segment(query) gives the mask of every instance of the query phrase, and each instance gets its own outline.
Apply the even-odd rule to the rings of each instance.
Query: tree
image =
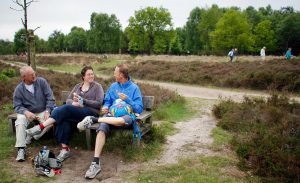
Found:
[[[96,53],[106,53],[108,52],[117,53],[121,47],[121,26],[119,21],[115,15],[113,14],[109,16],[108,14],[102,13],[96,14],[98,13],[92,13],[90,21],[90,29],[87,33],[87,43],[88,51]]]
[[[244,11],[245,15],[246,13],[247,19],[248,19],[251,26],[253,28],[259,23],[262,21],[263,17],[261,13],[256,10],[253,6],[251,6],[247,7]]]
[[[267,17],[272,15],[273,13],[273,9],[272,11],[271,5],[269,5],[265,8],[263,7],[259,8],[259,12],[264,16]]]
[[[203,10],[203,11],[201,15],[201,20],[198,27],[200,35],[200,41],[202,44],[202,49],[206,51],[206,52],[210,50],[211,50],[211,41],[209,35],[211,32],[215,30],[216,25],[219,20],[223,15],[225,10],[220,8],[216,5],[212,5],[212,7],[206,10]]]
[[[213,50],[219,52],[223,52],[237,47],[241,53],[252,51],[252,47],[254,43],[252,36],[250,32],[250,26],[247,19],[244,14],[236,10],[229,9],[224,15],[218,22],[216,26],[216,29],[210,34],[212,42],[212,46]]]
[[[14,52],[18,54],[19,53],[25,53],[26,49],[27,51],[26,42],[26,31],[25,29],[21,29],[15,33],[14,39],[14,43],[13,48]]]
[[[170,52],[173,54],[180,55],[182,51],[182,47],[179,37],[176,32],[175,33],[170,43]]]
[[[201,18],[201,15],[203,11],[198,6],[191,11],[186,24],[186,44],[185,46],[187,50],[191,53],[195,54],[199,53],[202,47],[202,43],[200,40],[200,35],[199,26]]]
[[[67,35],[65,39],[66,47],[69,50],[67,51],[76,52],[82,52],[86,51],[87,41],[87,35],[84,29],[79,27],[74,26],[71,30],[71,32]]]
[[[13,42],[11,42],[8,40],[6,40],[0,39],[0,55],[11,54],[15,53],[13,51]]]
[[[34,32],[37,28],[33,30],[28,31],[27,20],[27,8],[34,2],[38,2],[34,0],[31,0],[27,2],[27,0],[23,0],[23,4],[20,0],[13,0],[11,1],[17,5],[17,6],[21,7],[21,9],[17,9],[10,7],[12,9],[18,11],[23,11],[24,13],[24,19],[21,18],[21,20],[25,30],[26,41],[27,53],[27,61],[28,65],[32,65],[34,66],[33,68],[35,71],[35,53],[31,53],[31,49],[29,48],[30,44],[29,42],[30,40],[35,41],[30,38],[34,36]],[[31,57],[33,57],[33,60],[31,60]],[[34,52],[36,51],[34,50],[33,50]]]
[[[281,51],[285,51],[288,47],[292,47],[293,49],[293,53],[296,54],[300,53],[300,13],[294,13],[292,14],[288,14],[280,23],[277,30],[277,35],[279,43],[279,46],[282,48]]]
[[[255,50],[257,51],[261,49],[264,46],[266,46],[267,50],[271,52],[274,52],[276,48],[276,44],[275,33],[274,29],[272,27],[272,23],[270,20],[267,20],[260,22],[254,29]]]
[[[181,46],[181,53],[184,53],[182,52],[186,53],[187,51],[186,46],[185,48],[186,35],[186,31],[185,27],[182,28],[178,27],[175,29],[176,35],[178,38],[178,40]]]
[[[39,37],[35,35],[35,39],[36,49],[37,53],[45,53],[49,51],[47,45],[47,41],[43,40],[45,39],[40,39]]]
[[[55,52],[62,52],[64,50],[65,46],[65,35],[61,32],[56,30],[49,36],[48,41],[48,47],[50,51]]]
[[[160,53],[164,50],[169,46],[164,44],[168,44],[169,40],[161,39],[167,37],[168,31],[172,29],[171,16],[169,11],[163,8],[158,8],[148,7],[135,12],[134,16],[130,17],[128,27],[125,29],[129,39],[129,43],[128,47],[129,51],[147,52],[152,55],[155,46],[155,51]]]

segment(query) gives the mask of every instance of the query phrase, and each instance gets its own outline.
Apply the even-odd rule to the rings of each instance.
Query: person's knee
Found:
[[[17,117],[16,121],[15,122],[15,123],[16,128],[18,125],[24,125],[26,128],[28,124],[28,121],[25,115],[18,114]]]
[[[106,134],[103,130],[99,130],[101,131],[98,131],[97,136],[104,136],[105,138]]]
[[[110,128],[109,124],[105,123],[100,123],[96,131],[97,131],[98,135],[97,133],[98,136],[99,132],[104,133],[106,135],[109,133],[110,129]]]

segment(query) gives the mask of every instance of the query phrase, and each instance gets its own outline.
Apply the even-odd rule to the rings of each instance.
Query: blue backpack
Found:
[[[114,101],[113,105],[109,108],[109,114],[110,112],[111,116],[116,117],[120,117],[125,115],[129,115],[133,113],[132,107],[128,104],[122,100],[120,99],[118,99]]]

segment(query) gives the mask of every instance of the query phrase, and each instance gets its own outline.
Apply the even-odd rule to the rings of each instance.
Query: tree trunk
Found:
[[[29,65],[31,65],[31,67],[35,70],[36,70],[35,55],[35,41],[34,34],[33,30],[28,30],[29,37],[28,35],[29,41],[28,39],[29,43],[28,42],[29,46],[29,50],[28,53],[30,60]]]

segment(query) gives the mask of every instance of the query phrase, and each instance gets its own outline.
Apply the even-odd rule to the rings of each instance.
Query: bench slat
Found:
[[[143,111],[137,118],[137,120],[142,121],[143,121],[150,117],[151,116],[153,116],[151,115],[155,112],[153,111]]]

